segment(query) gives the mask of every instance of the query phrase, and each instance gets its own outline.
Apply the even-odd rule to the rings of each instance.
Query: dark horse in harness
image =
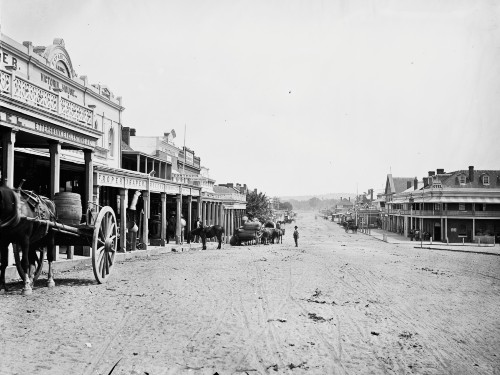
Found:
[[[200,236],[202,240],[203,250],[206,250],[206,239],[216,237],[218,241],[218,245],[217,249],[221,249],[222,243],[222,236],[224,233],[224,228],[219,225],[212,225],[214,226],[209,226],[197,228],[192,230],[188,236],[189,242],[193,241],[195,236]]]
[[[282,240],[283,236],[285,233],[285,229],[283,229],[277,228],[273,230],[272,237],[272,243],[274,244],[276,240],[277,245],[278,244],[282,244]]]
[[[55,221],[56,211],[54,203],[48,199],[20,189],[15,190],[0,185],[0,293],[6,292],[5,273],[8,261],[8,244],[19,245],[22,251],[21,267],[24,272],[24,287],[22,293],[26,295],[31,294],[35,271],[35,264],[37,260],[43,263],[43,259],[37,259],[36,250],[47,246],[47,255],[49,267],[47,286],[51,287],[55,286],[53,276],[52,263],[55,258],[54,236],[46,221]],[[13,251],[18,251],[15,246]]]

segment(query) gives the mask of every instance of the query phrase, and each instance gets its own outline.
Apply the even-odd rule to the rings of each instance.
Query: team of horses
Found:
[[[263,228],[262,231],[261,239],[261,243],[266,245],[272,243],[270,244],[278,243],[276,244],[282,243],[282,240],[285,230],[284,228]]]

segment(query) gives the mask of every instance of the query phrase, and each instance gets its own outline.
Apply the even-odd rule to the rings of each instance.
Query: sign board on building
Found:
[[[185,160],[187,165],[188,164],[193,165],[194,163],[194,154],[191,152],[184,150],[185,156]]]

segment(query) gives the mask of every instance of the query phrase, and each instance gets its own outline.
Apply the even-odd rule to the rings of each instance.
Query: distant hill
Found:
[[[355,199],[356,195],[355,193],[330,193],[326,194],[316,195],[294,196],[283,196],[279,197],[281,202],[286,202],[291,200],[302,201],[306,201],[314,197],[315,197],[321,200],[331,199],[340,200],[340,198],[347,198]]]

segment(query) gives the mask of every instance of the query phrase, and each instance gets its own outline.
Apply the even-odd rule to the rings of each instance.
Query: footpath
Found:
[[[447,244],[442,242],[420,241],[413,241],[409,238],[399,234],[378,229],[370,229],[366,231],[357,231],[361,233],[368,235],[384,242],[396,244],[401,244],[417,248],[423,248],[433,250],[444,250],[453,251],[496,255],[500,256],[500,244],[483,244],[469,243],[459,244],[455,243],[451,244]]]
[[[168,244],[164,246],[148,246],[148,250],[139,250],[123,252],[117,252],[115,256],[115,262],[122,262],[131,259],[141,257],[146,257],[173,252],[180,252],[198,250],[202,250],[202,243],[185,243],[183,244]],[[92,266],[92,257],[74,255],[72,259],[66,259],[64,254],[59,254],[59,259],[54,262],[53,265],[55,272],[61,272],[88,266]],[[5,278],[7,282],[11,281],[20,280],[14,261],[9,258],[11,266],[6,267],[6,274]],[[45,256],[44,264],[42,272],[48,271],[48,264]],[[207,241],[207,247],[211,243]],[[39,277],[43,279],[43,275]]]

